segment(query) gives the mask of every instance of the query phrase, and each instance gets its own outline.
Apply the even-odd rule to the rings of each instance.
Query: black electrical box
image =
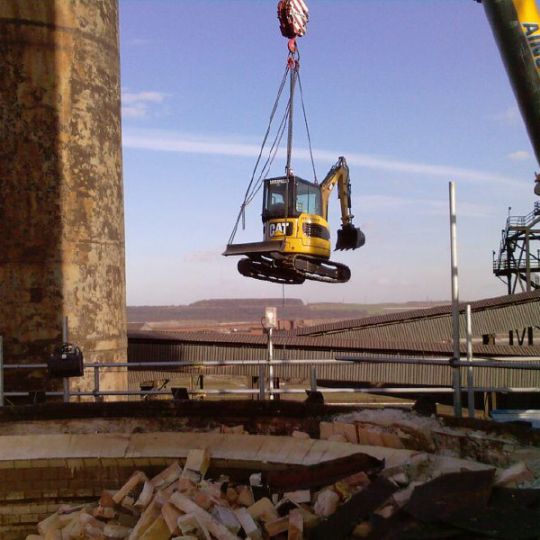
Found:
[[[65,343],[64,344],[56,348],[47,361],[48,371],[49,378],[61,378],[78,377],[82,376],[84,372],[83,361],[83,355],[80,349],[76,345]]]

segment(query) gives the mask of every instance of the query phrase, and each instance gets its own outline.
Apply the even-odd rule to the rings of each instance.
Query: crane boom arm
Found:
[[[476,0],[482,3],[496,41],[528,132],[537,159],[540,164],[540,14],[535,0]]]

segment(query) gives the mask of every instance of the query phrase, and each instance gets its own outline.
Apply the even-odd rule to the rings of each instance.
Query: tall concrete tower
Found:
[[[43,362],[56,344],[61,342],[63,316],[69,317],[70,341],[80,345],[87,361],[126,361],[124,221],[121,152],[118,10],[117,0],[1,0],[0,6],[0,334],[4,340],[5,363]],[[45,383],[38,372],[19,372],[15,380],[6,373],[6,388],[42,389]],[[125,385],[125,373],[111,373],[101,376],[102,389]],[[89,386],[85,381],[79,381],[78,387]]]

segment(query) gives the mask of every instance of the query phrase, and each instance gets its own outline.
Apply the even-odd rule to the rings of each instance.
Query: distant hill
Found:
[[[194,307],[198,308],[202,307],[215,308],[220,308],[224,307],[228,308],[232,307],[259,307],[264,310],[265,306],[304,306],[304,302],[300,299],[288,298],[284,299],[280,298],[268,298],[264,299],[216,299],[202,300],[189,304],[189,307]]]
[[[128,323],[137,323],[175,321],[179,323],[208,322],[222,323],[231,322],[260,322],[266,306],[277,307],[279,320],[310,321],[339,320],[360,318],[373,315],[390,313],[444,304],[449,302],[416,302],[384,304],[366,304],[322,303],[304,304],[303,300],[297,299],[265,298],[267,299],[211,299],[198,301],[188,305],[166,306],[128,306],[127,311]]]

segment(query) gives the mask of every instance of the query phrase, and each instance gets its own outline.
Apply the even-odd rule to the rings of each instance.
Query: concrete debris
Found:
[[[504,470],[498,472],[495,481],[495,486],[514,487],[529,487],[535,480],[534,475],[524,462],[519,462]]]
[[[182,473],[182,469],[178,462],[174,462],[166,469],[151,479],[150,484],[155,489],[162,489],[167,487],[178,479]],[[190,456],[188,453],[188,460]]]
[[[209,452],[205,449],[198,449],[194,450],[190,450],[188,453],[184,469],[184,473],[187,470],[199,473],[203,479],[209,467],[210,459]]]
[[[446,474],[415,487],[404,508],[406,512],[421,521],[430,523],[439,521],[451,515],[468,511],[476,511],[487,507],[492,492],[495,470],[484,470],[482,471],[468,471]]]
[[[328,489],[320,492],[317,497],[314,508],[315,514],[319,516],[325,517],[330,515],[335,512],[340,501],[340,497],[335,491]]]
[[[251,540],[262,540],[262,534],[260,528],[257,523],[252,517],[246,508],[242,507],[235,510],[236,517],[240,523],[243,530],[247,538]]]
[[[505,468],[523,460],[529,469],[536,470],[535,477],[540,477],[540,449],[532,446],[524,446],[509,432],[494,431],[488,432],[464,426],[446,425],[445,422],[452,424],[449,420],[435,416],[427,417],[411,412],[396,409],[367,410],[334,416],[333,421],[319,422],[320,439],[335,441],[339,440],[361,445],[414,450],[450,457],[472,460],[501,468]]]
[[[291,435],[292,437],[302,439],[309,439],[311,438],[309,434],[305,432],[301,431],[293,431]]]
[[[302,514],[298,509],[294,509],[289,512],[288,536],[287,540],[302,540],[303,538],[304,522]]]
[[[379,538],[377,528],[382,523],[388,528],[394,522],[400,525],[405,522],[412,528],[435,527],[441,521],[452,531],[472,530],[473,524],[462,512],[470,509],[490,516],[494,505],[506,500],[527,500],[531,511],[536,511],[540,501],[531,490],[515,490],[533,483],[535,476],[524,461],[502,470],[477,463],[419,452],[397,451],[407,456],[404,461],[385,464],[383,460],[361,453],[307,466],[286,466],[281,469],[251,473],[249,483],[237,482],[227,476],[205,478],[212,459],[206,449],[189,451],[183,468],[177,460],[149,480],[144,472],[137,471],[116,491],[103,491],[96,503],[76,506],[63,506],[36,525],[39,534],[28,535],[27,540],[212,540],[282,540],[366,538]],[[341,422],[337,429],[352,439],[357,425]]]
[[[220,431],[221,433],[230,434],[245,434],[248,432],[244,429],[243,425],[230,426],[222,425],[220,427]]]

